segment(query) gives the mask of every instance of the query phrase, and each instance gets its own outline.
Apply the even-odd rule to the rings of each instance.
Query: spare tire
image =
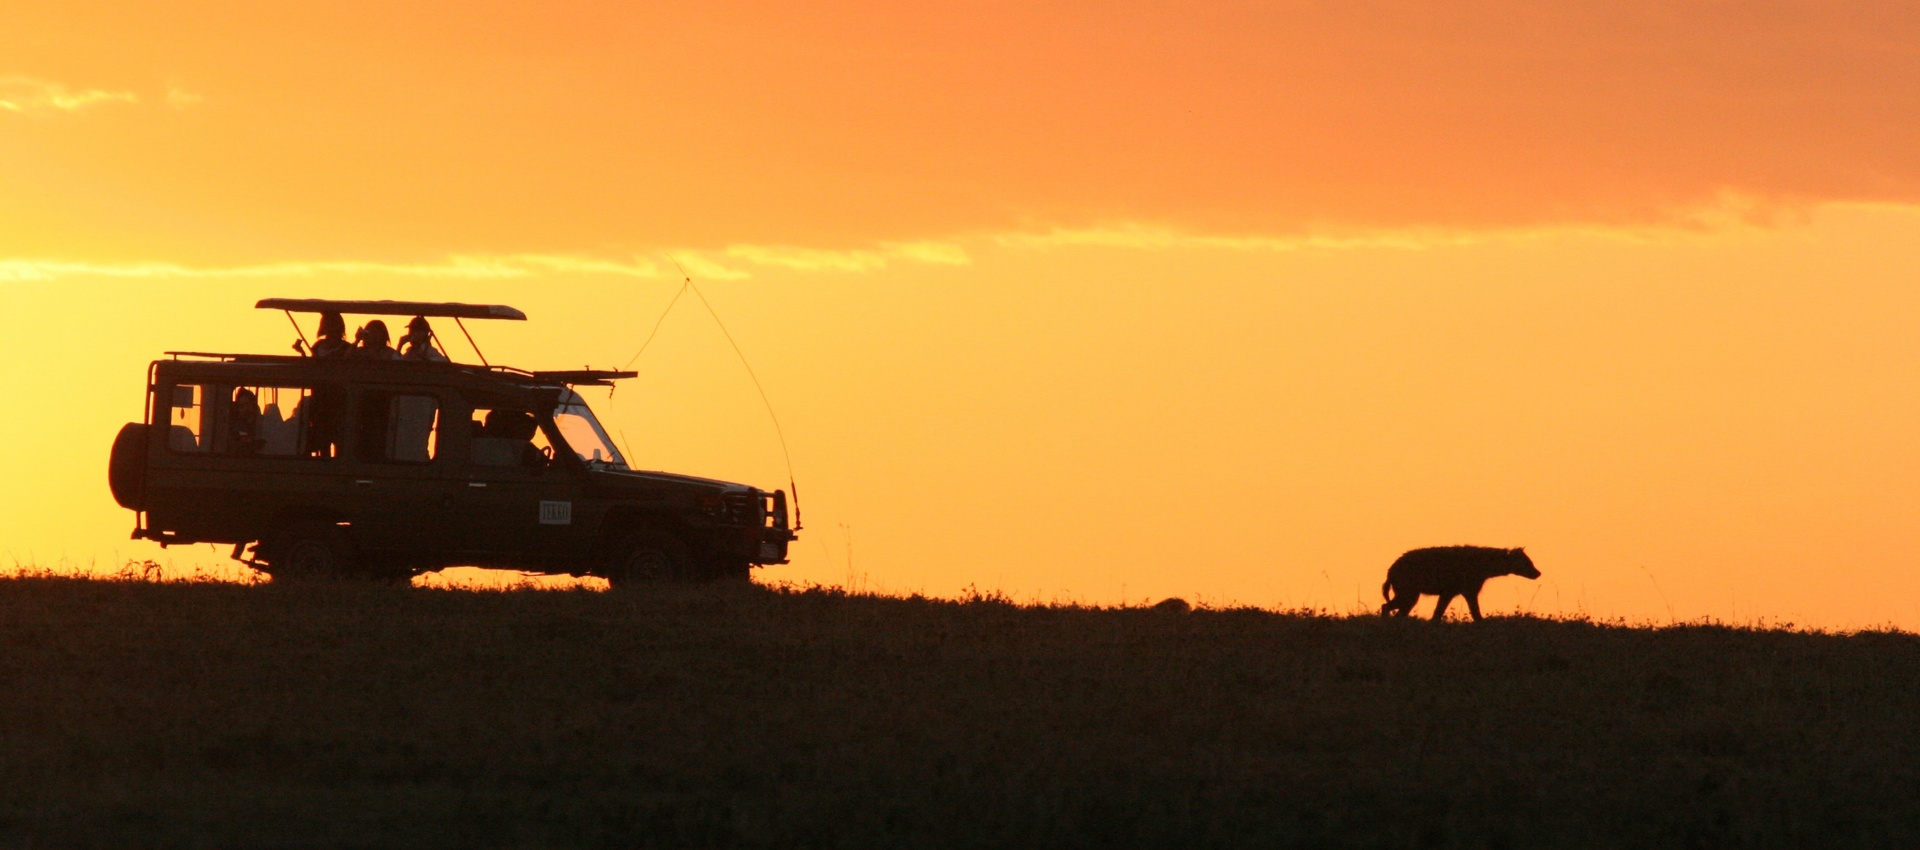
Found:
[[[109,485],[114,498],[121,506],[133,510],[144,510],[144,490],[149,442],[147,425],[140,423],[127,423],[119,432],[112,445],[109,469]]]

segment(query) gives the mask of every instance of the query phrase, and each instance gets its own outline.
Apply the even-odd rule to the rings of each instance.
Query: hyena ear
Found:
[[[1510,550],[1511,553],[1521,555],[1525,555],[1524,547],[1517,547]]]

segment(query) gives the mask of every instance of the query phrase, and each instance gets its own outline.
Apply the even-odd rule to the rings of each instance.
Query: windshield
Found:
[[[582,460],[593,464],[625,469],[628,465],[582,397],[571,391],[565,391],[554,414],[554,420],[566,442]]]

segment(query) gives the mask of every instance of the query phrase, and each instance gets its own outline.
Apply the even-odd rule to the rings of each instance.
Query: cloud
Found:
[[[739,244],[727,246],[726,256],[756,264],[805,271],[868,272],[887,268],[891,261],[898,260],[925,264],[966,265],[972,260],[962,246],[948,242],[921,241],[904,243],[885,243],[877,250],[836,250],[786,246]]]
[[[725,252],[727,256],[764,266],[772,266],[804,271],[817,271],[828,270],[848,272],[863,272],[883,268],[887,265],[886,257],[878,252],[858,250],[849,251],[814,249],[785,246],[768,246],[737,244],[728,247]]]
[[[423,269],[462,269],[484,266],[496,270],[504,277],[521,277],[540,271],[560,273],[600,274],[645,278],[665,277],[662,267],[648,259],[638,256],[627,262],[576,255],[561,255],[522,253],[498,256],[455,256],[445,265],[419,267]]]
[[[516,279],[548,274],[609,275],[653,279],[673,277],[681,271],[700,279],[739,280],[751,278],[751,272],[723,263],[708,252],[691,249],[669,249],[650,252],[668,260],[664,264],[642,254],[624,260],[584,255],[528,253],[452,255],[439,262],[403,263],[351,260],[289,261],[227,266],[194,266],[170,262],[107,263],[50,259],[0,259],[0,281],[42,281],[81,277],[136,279],[229,279],[372,275],[460,279]],[[884,245],[876,250],[835,250],[785,246],[731,245],[719,254],[754,265],[812,272],[864,273],[883,269],[895,260],[927,264],[963,265],[972,261],[963,246],[944,242],[916,242]]]
[[[0,259],[0,281],[46,281],[82,277],[101,277],[127,279],[235,279],[373,275],[459,279],[515,279],[555,273],[597,274],[649,278],[663,277],[659,266],[642,258],[628,262],[565,255],[513,254],[494,256],[453,256],[442,262],[413,264],[357,261],[290,261],[222,267],[200,267],[164,262],[104,263],[55,260]]]
[[[925,264],[962,266],[971,264],[972,260],[970,256],[962,246],[949,242],[921,241],[915,242],[886,244],[884,248],[890,256]]]
[[[202,95],[170,85],[163,100],[168,106],[177,109],[186,109],[202,103],[206,99]]]
[[[694,249],[654,249],[623,258],[551,253],[455,254],[436,262],[409,263],[354,260],[294,260],[224,266],[197,266],[165,261],[99,262],[54,259],[0,258],[0,282],[48,281],[90,277],[125,279],[243,279],[378,276],[480,280],[528,279],[551,275],[593,275],[672,280],[684,274],[703,280],[734,281],[753,278],[752,271],[723,261],[810,273],[866,274],[885,271],[897,263],[962,266],[974,263],[968,245],[1020,250],[1095,249],[1277,253],[1316,250],[1415,250],[1528,240],[1581,238],[1656,242],[1741,235],[1770,227],[1784,216],[1808,217],[1818,209],[1895,209],[1920,216],[1920,204],[1831,203],[1786,210],[1751,197],[1728,194],[1714,205],[1671,211],[1653,223],[1622,225],[1550,225],[1496,228],[1402,227],[1299,234],[1215,233],[1165,223],[1120,221],[1085,227],[1042,226],[942,240],[884,243],[873,249],[829,249],[787,245],[732,244],[718,251]]]
[[[138,103],[139,97],[131,92],[94,89],[71,89],[60,83],[17,75],[0,76],[0,111],[20,113],[53,111],[62,112],[79,112],[108,103]]]
[[[715,280],[739,280],[751,277],[749,272],[732,268],[706,258],[697,252],[674,252],[671,256],[689,276]]]
[[[1920,210],[1920,205],[1840,202],[1791,205],[1736,193],[1723,193],[1710,203],[1650,213],[1646,220],[1611,224],[1572,223],[1475,227],[1406,226],[1268,235],[1212,233],[1165,224],[1121,222],[1085,227],[1047,227],[1003,232],[989,237],[998,246],[1021,249],[1090,247],[1138,250],[1196,250],[1275,253],[1308,250],[1416,250],[1524,240],[1590,238],[1653,242],[1742,234],[1773,226],[1783,219],[1805,219],[1814,209],[1875,207]]]
[[[1369,234],[1346,236],[1308,235],[1294,236],[1224,235],[1196,233],[1165,226],[1129,223],[1089,228],[1052,228],[1038,232],[1012,232],[995,236],[994,241],[1001,246],[1019,248],[1095,247],[1145,250],[1219,250],[1249,252],[1288,252],[1306,249],[1347,249],[1370,248],[1418,249],[1447,244],[1464,244],[1482,237],[1472,233],[1429,230],[1383,231]]]

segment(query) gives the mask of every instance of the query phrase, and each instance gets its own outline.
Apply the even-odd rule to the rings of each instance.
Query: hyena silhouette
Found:
[[[1417,549],[1404,553],[1390,567],[1381,591],[1387,600],[1381,609],[1382,615],[1408,616],[1421,594],[1439,596],[1432,618],[1439,621],[1455,596],[1464,596],[1473,620],[1483,619],[1476,596],[1489,578],[1512,574],[1535,580],[1541,575],[1523,548],[1505,549],[1475,546],[1450,546]]]

